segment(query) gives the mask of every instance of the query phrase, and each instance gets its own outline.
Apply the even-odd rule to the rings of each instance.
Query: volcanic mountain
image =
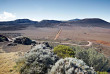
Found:
[[[37,24],[38,22],[37,21],[33,21],[28,19],[17,19],[13,21],[10,21],[0,22],[0,25],[15,25],[26,24],[26,25],[29,24]]]
[[[39,22],[38,21],[34,21],[27,19],[19,19],[12,21],[10,21],[0,22],[1,27],[0,25],[0,30],[8,29],[11,28],[9,29],[13,28],[15,31],[15,27],[17,30],[17,28],[21,29],[22,28],[26,28],[27,26],[34,25],[36,27],[47,27],[62,26],[75,26],[90,27],[97,27],[110,28],[110,23],[101,19],[97,18],[87,18],[83,19],[76,19],[65,21],[51,20],[43,20]]]
[[[110,28],[110,23],[104,20],[97,18],[85,18],[87,19],[82,19],[75,21],[67,21],[66,24],[74,25],[77,26],[90,27],[97,27]]]

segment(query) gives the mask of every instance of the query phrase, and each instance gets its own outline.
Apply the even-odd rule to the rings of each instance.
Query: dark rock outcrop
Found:
[[[16,43],[26,45],[31,45],[32,41],[32,40],[26,37],[16,37],[14,41],[14,43]]]
[[[9,41],[8,38],[2,35],[0,35],[0,42]]]
[[[10,43],[6,46],[17,46],[17,44],[15,43]]]

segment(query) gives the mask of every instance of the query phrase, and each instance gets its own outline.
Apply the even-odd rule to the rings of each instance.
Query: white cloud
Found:
[[[0,21],[8,21],[13,20],[17,17],[13,14],[8,12],[3,12],[3,14],[0,14]]]

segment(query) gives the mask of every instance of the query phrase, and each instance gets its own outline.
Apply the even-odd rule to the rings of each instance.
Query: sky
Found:
[[[28,19],[36,21],[47,20],[45,19],[50,20],[69,20],[77,18],[81,19],[88,18],[100,18],[109,22],[110,22],[110,0],[0,0],[0,21],[8,21],[18,19]]]

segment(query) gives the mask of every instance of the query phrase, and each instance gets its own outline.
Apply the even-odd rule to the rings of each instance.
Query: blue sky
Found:
[[[81,19],[86,18],[100,18],[105,20],[109,22],[110,22],[110,0],[0,0],[0,21],[5,21],[17,19],[28,18],[32,20],[34,20],[39,21],[44,19],[55,20],[68,20],[77,18]]]

